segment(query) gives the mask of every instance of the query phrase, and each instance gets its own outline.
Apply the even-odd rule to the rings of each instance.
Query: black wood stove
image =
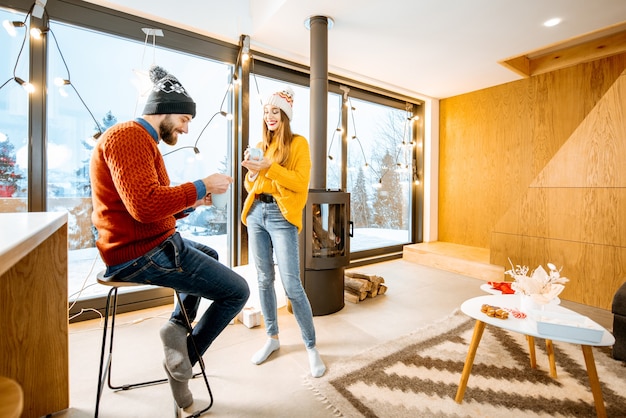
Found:
[[[340,191],[311,189],[305,210],[303,214],[303,229],[300,235],[301,278],[315,316],[330,314],[341,310],[344,306],[344,270],[350,261],[350,238],[352,234],[352,224],[349,220],[350,214],[350,194]]]

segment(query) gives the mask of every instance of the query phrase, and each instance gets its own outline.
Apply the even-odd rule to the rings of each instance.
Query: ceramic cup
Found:
[[[229,194],[230,193],[227,192],[220,194],[211,193],[212,204],[213,206],[218,209],[225,209],[229,201]]]
[[[250,148],[248,149],[249,153],[249,159],[252,160],[261,160],[263,157],[263,152],[261,149],[257,148]]]

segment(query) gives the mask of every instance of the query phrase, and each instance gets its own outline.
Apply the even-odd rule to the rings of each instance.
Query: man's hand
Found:
[[[233,178],[224,174],[216,173],[202,179],[202,180],[205,185],[208,194],[212,193],[219,194],[225,193],[233,182],[234,180]]]

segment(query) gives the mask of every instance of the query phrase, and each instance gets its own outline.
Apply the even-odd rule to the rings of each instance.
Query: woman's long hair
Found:
[[[277,141],[277,145],[276,150],[273,155],[267,156],[273,161],[282,166],[284,165],[289,157],[291,144],[294,135],[291,130],[290,122],[284,111],[280,110],[281,118],[281,123],[278,129],[274,131],[269,130],[264,120],[263,123],[263,152],[267,151],[270,145],[274,140]]]

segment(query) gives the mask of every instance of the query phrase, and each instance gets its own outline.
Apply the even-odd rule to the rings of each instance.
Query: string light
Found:
[[[14,37],[18,34],[15,28],[20,27],[25,27],[25,23],[20,21],[14,21],[4,20],[3,22],[3,26],[9,35],[9,36]]]
[[[27,82],[20,78],[16,76],[13,79],[20,85],[21,85],[28,94],[32,93],[35,91],[35,87],[31,83]]]
[[[361,150],[363,158],[365,162],[365,167],[369,167],[364,151],[362,144],[357,135],[355,119],[354,114],[356,110],[356,109],[352,104],[351,99],[352,98],[348,97],[348,102],[347,100],[346,105],[349,105],[350,114],[352,117],[352,122],[354,135],[352,136],[352,140],[356,140]]]
[[[29,94],[35,92],[35,86],[16,75],[17,68],[27,39],[26,33],[30,33],[33,38],[40,38],[44,34],[50,33],[67,73],[67,78],[57,77],[54,81],[55,85],[59,86],[61,95],[67,98],[67,93],[60,88],[65,85],[70,85],[77,95],[83,105],[88,112],[95,123],[98,130],[93,136],[94,140],[100,137],[103,131],[100,125],[87,105],[73,84],[71,83],[70,72],[55,35],[53,31],[49,28],[45,28],[31,27],[29,31],[25,31],[20,50],[16,59],[13,71],[13,76],[0,86],[0,90],[11,80],[22,86]],[[3,25],[12,37],[16,27],[26,27],[26,23],[30,15],[41,19],[45,11],[45,7],[47,0],[37,0],[33,6],[32,11],[27,14],[23,22],[17,21],[4,21]]]
[[[212,122],[216,116],[220,115],[230,121],[233,119],[233,115],[223,110],[226,99],[231,91],[233,90],[235,85],[241,84],[241,82],[238,78],[236,72],[232,73],[231,81],[228,85],[224,95],[220,106],[220,110],[214,113],[202,129],[199,134],[193,146],[184,146],[163,154],[164,158],[166,156],[184,149],[192,149],[196,155],[198,159],[200,155],[200,150],[198,146],[198,143],[204,132]],[[247,55],[250,59],[250,40],[248,35],[242,35],[241,39],[240,48],[235,67],[236,69],[238,67],[241,61],[239,60],[245,60],[244,55]]]
[[[64,79],[60,77],[56,77],[54,80],[54,84],[59,87],[63,87],[62,86],[71,84],[70,80]]]
[[[32,27],[30,30],[30,34],[33,39],[37,39],[38,40],[42,38],[44,34],[45,34],[50,30],[48,29],[41,29],[37,27]]]
[[[21,56],[23,52],[27,37],[27,32],[24,30],[24,34],[19,52],[16,58],[13,70],[13,75],[9,78],[1,85],[0,84],[0,89],[4,88],[12,79],[19,84],[24,87],[27,92],[31,92],[34,91],[34,86],[30,85],[30,83],[25,83],[23,79],[17,77],[16,73],[17,69]],[[3,21],[3,25],[11,37],[16,37],[16,32],[15,28],[20,27],[26,27],[26,22],[28,18],[28,14],[23,22],[17,21],[9,21],[7,20]]]
[[[67,93],[62,88],[63,86],[68,85],[73,89],[80,101],[91,117],[98,131],[93,134],[92,138],[96,140],[103,134],[103,130],[95,117],[72,82],[71,83],[70,71],[64,56],[58,43],[58,41],[53,31],[49,28],[44,28],[41,33],[50,33],[63,64],[67,74],[67,78],[57,77],[54,80],[54,84],[58,86],[61,94],[65,97],[67,97]]]

